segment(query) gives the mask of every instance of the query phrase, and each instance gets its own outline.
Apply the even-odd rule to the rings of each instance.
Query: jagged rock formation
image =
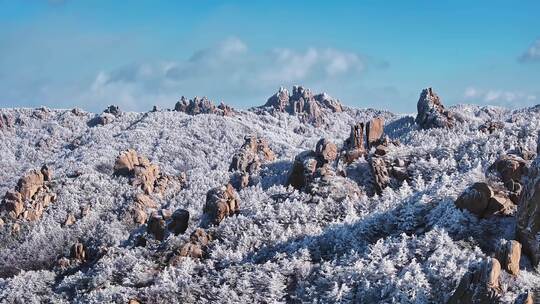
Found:
[[[182,112],[186,113],[190,115],[205,114],[215,114],[225,116],[233,116],[235,112],[233,108],[227,105],[222,102],[216,107],[207,97],[195,97],[192,99],[187,100],[183,95],[180,100],[175,104],[174,111]]]
[[[328,140],[323,138],[317,143],[315,151],[309,150],[310,151],[305,151],[296,156],[292,167],[289,173],[288,182],[286,183],[297,189],[303,189],[311,183],[315,177],[324,177],[333,174],[333,170],[329,164],[337,159],[337,149],[336,145]]]
[[[519,156],[514,154],[508,154],[502,156],[496,160],[489,170],[493,170],[497,172],[505,186],[508,190],[510,194],[509,196],[512,201],[517,205],[522,189],[521,178],[527,173],[529,162],[525,160]]]
[[[516,276],[519,275],[520,267],[521,249],[522,247],[520,243],[514,240],[510,241],[506,241],[501,244],[498,252],[497,257],[501,264],[502,268],[511,274]]]
[[[486,217],[494,215],[510,215],[515,207],[509,198],[504,195],[504,193],[496,193],[486,182],[477,182],[463,192],[455,202],[456,207],[460,209],[465,209],[474,214],[480,217]]]
[[[273,161],[275,160],[275,154],[270,148],[266,139],[258,138],[254,135],[250,135],[243,138],[245,141],[241,148],[236,152],[232,159],[229,169],[233,174],[231,178],[231,182],[236,189],[246,188],[258,173],[261,163]]]
[[[338,112],[342,112],[343,108],[339,100],[335,99],[324,93],[314,95],[310,90],[300,86],[293,86],[292,94],[285,88],[281,87],[278,92],[269,98],[264,106],[259,109],[270,109],[274,111],[287,113],[298,116],[302,122],[309,123],[318,126],[322,125],[325,120],[325,111]]]
[[[238,195],[230,183],[225,186],[217,187],[212,189],[207,193],[206,198],[206,203],[204,207],[204,213],[207,215],[209,223],[208,224],[218,225],[226,217],[231,216],[239,212],[239,205],[240,201]]]
[[[56,195],[52,192],[48,186],[48,182],[52,180],[52,170],[45,166],[40,170],[32,170],[19,180],[14,190],[8,190],[5,195],[1,206],[1,210],[4,216],[12,220],[23,219],[31,221],[35,221],[42,217],[44,211],[50,204],[56,200]]]
[[[115,162],[114,167],[114,175],[119,176],[124,176],[130,178],[130,182],[133,186],[141,188],[147,195],[155,192],[162,196],[169,185],[174,182],[181,184],[185,183],[185,172],[176,177],[172,177],[161,173],[159,168],[156,164],[152,164],[145,156],[138,155],[136,151],[131,149],[129,149],[120,153]]]
[[[466,304],[471,303],[486,304],[497,303],[501,290],[500,282],[499,278],[501,270],[501,266],[498,260],[494,258],[488,258],[479,265],[474,265],[462,278],[457,288],[446,304]]]
[[[378,194],[382,193],[382,190],[388,186],[390,182],[390,178],[388,170],[385,161],[380,157],[372,156],[374,157],[369,158],[369,162],[371,171],[374,178],[375,189]]]
[[[367,142],[368,148],[369,148],[375,145],[381,138],[383,134],[384,130],[384,120],[382,117],[378,117],[371,120],[366,123],[366,132]]]
[[[422,90],[417,106],[418,113],[416,117],[415,121],[422,129],[437,128],[451,128],[454,126],[455,120],[452,114],[445,109],[438,95],[430,88]]]
[[[517,225],[516,229],[517,235],[517,240],[523,245],[523,250],[530,258],[533,264],[537,265],[540,261],[540,238],[538,238],[540,231],[540,157],[537,157],[533,162],[528,170],[527,176],[524,179],[524,185],[523,190],[519,204],[517,214]]]
[[[357,159],[365,155],[366,151],[364,147],[364,123],[358,123],[352,126],[351,125],[351,130],[350,135],[346,141],[345,140],[343,151],[344,149],[343,156],[346,163],[351,163]]]

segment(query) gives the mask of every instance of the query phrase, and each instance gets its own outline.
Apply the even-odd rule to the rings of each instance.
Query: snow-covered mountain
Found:
[[[510,109],[461,105],[445,109],[431,90],[423,92],[418,108],[422,113],[398,115],[384,111],[348,108],[326,94],[314,95],[294,87],[292,95],[282,89],[263,106],[240,112],[224,105],[215,108],[206,99],[182,100],[176,111],[155,109],[146,113],[122,112],[114,107],[99,115],[80,110],[26,109],[2,109],[0,116],[0,193],[7,193],[2,203],[0,237],[0,298],[3,303],[186,303],[440,303],[466,303],[467,293],[491,293],[503,303],[512,303],[527,292],[540,299],[540,277],[529,243],[518,256],[519,274],[511,273],[500,249],[516,238],[519,213],[531,223],[528,230],[540,227],[521,205],[536,199],[533,194],[522,198],[520,192],[535,193],[532,173],[525,173],[519,190],[509,189],[493,164],[504,155],[516,155],[528,169],[536,151],[540,117],[540,108]],[[484,182],[494,191],[485,199],[504,197],[504,207],[475,215],[474,208],[454,202],[475,183]],[[371,121],[369,134],[377,134],[374,118],[384,119],[384,136],[372,142],[364,142],[364,135],[356,136],[353,126]],[[493,270],[493,256],[499,259],[502,271]],[[480,201],[481,191],[477,191],[470,204]],[[475,274],[488,267],[488,278]],[[301,180],[299,185],[291,182],[293,174]]]

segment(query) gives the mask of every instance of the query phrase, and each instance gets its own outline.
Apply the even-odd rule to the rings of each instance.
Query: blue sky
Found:
[[[217,102],[221,100],[240,108],[260,105],[281,86],[302,85],[340,98],[346,105],[387,109],[396,112],[415,112],[418,96],[422,87],[433,86],[446,104],[471,103],[519,107],[540,103],[540,2],[534,1],[395,1],[159,1],[0,0],[0,107],[41,106],[68,108],[76,106],[98,112],[109,104],[118,104],[126,110],[149,110],[154,104],[171,108],[179,97],[207,96]]]

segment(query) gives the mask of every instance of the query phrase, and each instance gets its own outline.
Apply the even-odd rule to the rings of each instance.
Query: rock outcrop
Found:
[[[132,185],[136,187],[140,187],[146,194],[156,193],[162,195],[165,191],[171,182],[176,181],[182,185],[186,179],[184,172],[175,178],[161,173],[159,167],[155,164],[151,163],[146,157],[137,154],[137,152],[129,148],[128,150],[121,152],[117,158],[114,165],[114,175],[119,176],[124,176],[129,178]]]
[[[5,195],[2,201],[1,209],[5,216],[13,220],[22,219],[31,221],[35,221],[41,218],[45,209],[56,200],[56,196],[49,188],[47,184],[52,180],[52,170],[45,166],[40,170],[32,170],[19,180],[14,190],[8,190]]]
[[[524,253],[528,255],[534,265],[538,265],[540,261],[540,239],[538,236],[540,233],[540,157],[537,157],[533,162],[528,170],[527,174],[523,179],[523,189],[518,207],[517,216],[517,225],[516,230],[517,236],[517,240],[522,244]]]
[[[384,120],[382,117],[378,117],[371,120],[366,123],[366,132],[367,142],[368,148],[369,148],[376,145],[382,137],[384,130]]]
[[[508,154],[502,156],[496,160],[490,168],[490,170],[496,171],[501,178],[502,181],[510,193],[510,197],[513,202],[517,205],[522,189],[521,178],[527,173],[529,162],[525,160],[519,156],[514,154]]]
[[[207,249],[210,239],[207,233],[202,228],[196,228],[190,236],[189,241],[179,248],[169,263],[174,264],[178,262],[180,258],[185,257],[197,258],[201,258],[205,257],[207,253]]]
[[[514,206],[510,199],[504,196],[504,194],[499,193],[495,193],[493,189],[485,182],[477,182],[463,192],[455,202],[456,207],[460,209],[464,209],[480,217],[486,217],[494,215],[510,215],[514,208]]]
[[[522,247],[518,241],[512,240],[510,241],[506,241],[501,244],[497,254],[497,257],[501,264],[502,268],[512,275],[516,276],[519,274],[520,268],[521,249]]]
[[[233,116],[235,112],[233,108],[227,105],[222,102],[216,107],[207,97],[195,97],[192,99],[187,100],[183,95],[180,100],[175,104],[174,110],[180,112],[186,113],[190,115],[205,114],[215,114],[223,116]]]
[[[206,225],[209,224],[218,225],[226,217],[231,216],[239,212],[239,203],[240,203],[238,195],[235,190],[231,184],[227,184],[226,186],[217,187],[212,189],[207,193],[206,198],[206,202],[204,208],[204,213],[207,217],[207,221]]]
[[[386,163],[381,157],[373,157],[369,158],[369,162],[371,170],[374,180],[375,189],[378,194],[382,193],[382,190],[388,186],[390,182],[390,178]]]
[[[486,304],[497,303],[501,293],[500,277],[501,270],[501,266],[499,262],[496,258],[488,258],[479,265],[474,265],[462,278],[454,293],[447,302],[447,304],[462,304],[471,303]]]
[[[233,174],[231,177],[231,182],[236,189],[241,189],[247,187],[258,173],[262,163],[275,160],[275,154],[270,148],[267,141],[261,138],[257,138],[255,135],[251,135],[244,138],[245,141],[241,148],[234,154],[229,169]]]
[[[301,121],[305,123],[309,123],[318,126],[322,125],[325,120],[325,112],[342,112],[343,108],[339,100],[331,97],[325,93],[317,94],[313,94],[310,90],[300,86],[293,86],[292,94],[289,94],[288,90],[282,87],[279,91],[268,99],[265,105],[258,109],[269,109],[278,112],[284,112],[298,116]]]
[[[188,211],[184,209],[177,209],[172,215],[170,221],[167,226],[168,230],[175,234],[176,235],[182,234],[187,230],[189,221],[190,215]]]
[[[455,120],[452,114],[445,109],[438,95],[430,88],[422,90],[417,106],[418,113],[416,117],[415,121],[422,129],[437,128],[451,128],[454,126]]]
[[[289,173],[288,182],[286,183],[297,189],[303,189],[311,183],[315,177],[321,177],[329,175],[332,175],[334,170],[331,168],[330,164],[336,160],[337,156],[337,146],[328,140],[323,138],[317,143],[315,151],[309,150],[310,151],[305,151],[296,156],[292,167]]]
[[[343,150],[343,157],[345,160],[345,162],[349,164],[363,156],[367,153],[364,147],[364,123],[358,123],[350,127],[352,128],[349,137],[345,140]]]

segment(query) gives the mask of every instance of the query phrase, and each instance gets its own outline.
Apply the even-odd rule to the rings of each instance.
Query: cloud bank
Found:
[[[129,108],[141,109],[150,107],[152,103],[171,104],[181,95],[189,96],[206,94],[212,97],[222,97],[227,102],[235,104],[236,100],[226,100],[237,98],[241,100],[252,99],[251,105],[263,104],[266,98],[281,85],[306,84],[307,86],[324,87],[329,83],[344,81],[357,81],[366,70],[371,60],[357,53],[330,48],[308,48],[299,50],[290,48],[277,48],[259,52],[253,51],[239,38],[229,38],[212,47],[196,51],[187,60],[128,64],[112,70],[102,70],[96,76],[87,94],[82,99],[92,98],[102,100],[113,98],[117,102]]]
[[[484,89],[472,87],[468,87],[463,94],[463,98],[465,102],[473,102],[487,104],[491,105],[508,106],[514,106],[518,105],[523,106],[529,105],[537,100],[537,95],[529,92],[513,91],[494,89]]]

